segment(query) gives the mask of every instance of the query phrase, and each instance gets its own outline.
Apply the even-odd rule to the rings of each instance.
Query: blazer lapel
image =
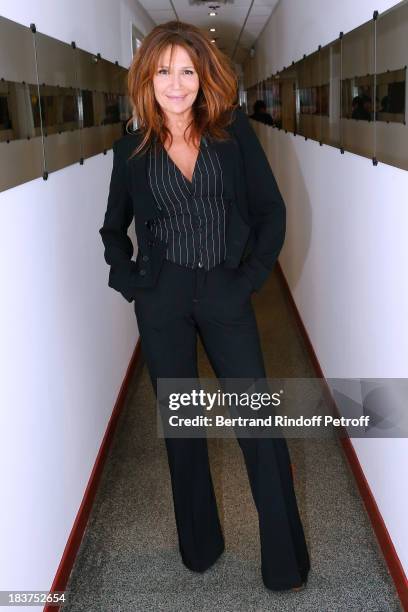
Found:
[[[148,154],[144,153],[142,156],[138,155],[129,160],[130,187],[135,205],[135,214],[137,213],[138,220],[142,222],[153,218],[159,216],[159,212],[152,192],[148,182]],[[132,143],[132,150],[137,147],[141,139],[139,135]]]

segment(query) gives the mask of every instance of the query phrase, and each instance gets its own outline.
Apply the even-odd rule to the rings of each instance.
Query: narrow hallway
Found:
[[[287,439],[295,470],[295,483],[299,506],[311,555],[311,570],[306,591],[278,593],[265,590],[261,579],[257,516],[250,492],[242,456],[237,442],[232,439],[209,439],[209,452],[219,511],[226,542],[226,550],[213,567],[203,574],[193,573],[183,566],[178,552],[169,475],[164,443],[157,435],[154,393],[146,369],[141,362],[134,375],[105,468],[89,523],[67,586],[69,604],[62,609],[66,612],[116,612],[204,610],[237,611],[264,611],[268,610],[314,612],[395,612],[402,609],[347,461],[338,440],[321,440]],[[314,371],[284,288],[276,268],[260,293],[252,297],[260,330],[268,377],[315,377]],[[202,347],[198,344],[201,377],[214,376]]]

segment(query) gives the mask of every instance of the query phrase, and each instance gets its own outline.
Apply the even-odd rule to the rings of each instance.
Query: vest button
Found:
[[[143,255],[142,258],[143,261],[147,261],[149,260],[149,256],[147,255]]]
[[[140,275],[144,276],[146,274],[146,270],[144,269],[140,269],[139,272]]]

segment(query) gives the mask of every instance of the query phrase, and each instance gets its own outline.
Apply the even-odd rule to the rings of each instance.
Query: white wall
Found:
[[[406,232],[408,225],[408,172],[380,163],[376,168],[369,159],[349,153],[341,155],[338,150],[258,124],[253,124],[264,146],[287,206],[288,216],[287,238],[280,258],[281,265],[325,376],[329,378],[387,378],[408,377],[408,287],[407,283],[408,255]],[[313,51],[337,38],[340,31],[347,32],[371,18],[374,10],[385,11],[395,3],[386,1],[344,0],[340,3],[317,0],[285,0],[279,3],[255,46],[255,57],[247,61],[244,68],[246,86],[250,86]],[[406,439],[377,439],[365,440],[354,438],[352,442],[404,569],[408,574],[408,495],[405,475],[408,470],[408,445]]]
[[[0,511],[0,590],[48,590],[52,583],[77,513],[110,416],[138,337],[138,331],[132,304],[107,286],[109,268],[103,260],[103,246],[98,230],[103,222],[112,165],[112,151],[105,156],[101,154],[51,174],[47,181],[38,179],[0,193],[0,268],[2,283],[0,306],[1,367],[0,406],[0,428],[2,435],[0,450],[0,486],[3,501]],[[131,60],[131,21],[145,34],[155,25],[135,0],[72,0],[68,2],[0,0],[0,15],[28,26],[33,21],[39,31],[69,43],[74,39],[78,46],[127,67]]]

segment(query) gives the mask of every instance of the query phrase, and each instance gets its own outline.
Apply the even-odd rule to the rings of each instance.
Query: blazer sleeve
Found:
[[[247,191],[250,222],[254,232],[254,244],[251,252],[240,267],[250,280],[255,291],[259,290],[266,280],[276,261],[283,245],[286,231],[286,208],[269,163],[261,144],[246,115],[241,109],[237,108],[234,126],[234,132],[238,141],[243,162],[244,176]]]
[[[110,182],[108,200],[103,225],[99,230],[104,246],[104,257],[106,262],[110,267],[108,285],[121,293],[129,303],[134,299],[132,295],[131,284],[132,269],[135,263],[131,259],[134,251],[133,244],[127,232],[134,216],[132,201],[127,185],[126,162],[124,154],[120,146],[120,140],[113,142],[113,164]]]

